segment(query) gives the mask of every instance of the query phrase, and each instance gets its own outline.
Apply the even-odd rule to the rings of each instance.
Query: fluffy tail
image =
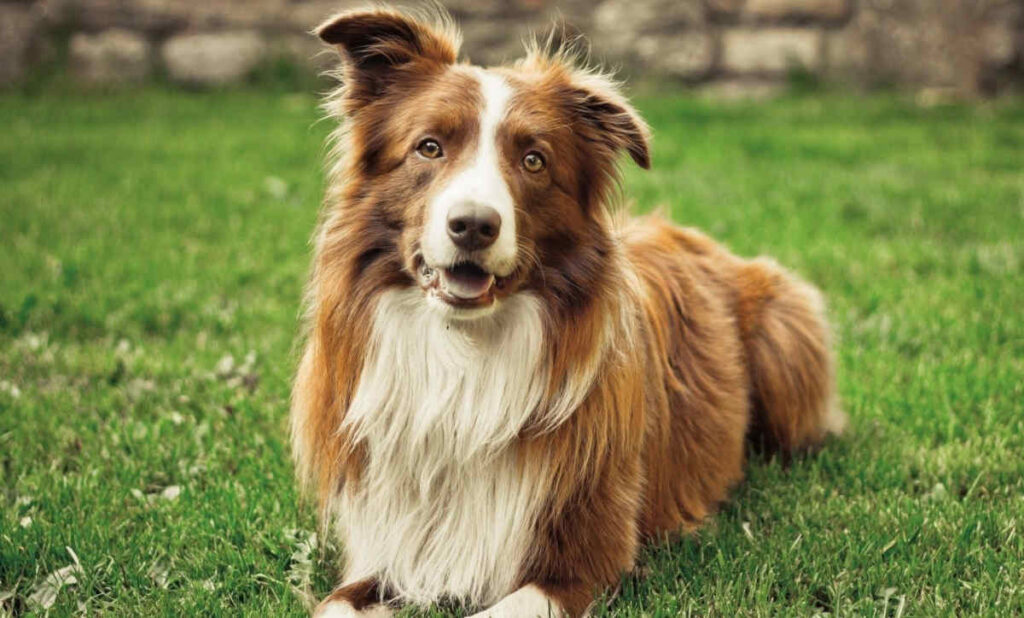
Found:
[[[793,452],[815,446],[828,434],[840,434],[846,425],[846,416],[838,407],[834,384],[834,370],[828,325],[824,313],[824,303],[818,290],[786,271],[772,260],[762,258],[746,262],[737,273],[737,313],[746,351],[752,386],[752,407],[751,438],[754,443],[787,456]]]

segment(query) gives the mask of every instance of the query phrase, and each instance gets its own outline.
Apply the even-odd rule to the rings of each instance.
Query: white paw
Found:
[[[470,617],[471,618],[559,618],[564,615],[557,603],[533,585],[524,587],[505,597],[495,605]]]
[[[833,403],[826,414],[823,425],[824,430],[829,434],[836,436],[842,435],[848,423],[848,417],[846,413],[839,408],[837,404]]]
[[[314,611],[314,618],[356,618],[359,614],[347,601],[330,601],[332,602],[323,603]]]
[[[376,604],[368,607],[362,610],[356,610],[348,601],[330,601],[321,604],[314,613],[314,618],[389,618],[393,613],[392,609],[382,604]]]

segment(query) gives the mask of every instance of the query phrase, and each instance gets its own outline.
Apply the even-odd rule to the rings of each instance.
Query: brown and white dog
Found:
[[[622,222],[611,213],[618,156],[625,150],[644,169],[650,166],[649,130],[607,76],[575,66],[568,52],[533,50],[513,66],[485,69],[458,61],[459,35],[445,18],[423,19],[383,8],[337,15],[316,31],[340,52],[342,87],[328,100],[329,112],[345,121],[334,136],[333,165],[309,288],[308,338],[294,386],[291,420],[298,475],[318,496],[324,521],[340,532],[346,562],[342,584],[316,609],[320,616],[383,616],[399,603],[458,602],[490,616],[583,616],[594,597],[632,568],[641,542],[664,533],[693,530],[742,478],[746,441],[750,436],[785,453],[814,445],[842,422],[834,403],[828,332],[820,293],[767,259],[743,260],[700,234],[654,217]]]

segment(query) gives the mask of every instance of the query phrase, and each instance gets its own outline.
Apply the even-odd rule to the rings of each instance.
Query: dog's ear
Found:
[[[379,9],[343,13],[330,18],[314,31],[321,40],[336,47],[342,58],[342,78],[345,84],[347,97],[354,102],[368,102],[381,93],[398,72],[412,68],[418,72],[434,70],[455,63],[460,42],[459,34],[444,16],[438,16],[435,25],[389,9]]]
[[[578,72],[570,77],[569,97],[575,113],[581,121],[581,129],[589,141],[602,143],[616,151],[625,150],[641,168],[649,169],[651,164],[649,127],[639,114],[620,92],[615,82],[603,75],[585,72]]]

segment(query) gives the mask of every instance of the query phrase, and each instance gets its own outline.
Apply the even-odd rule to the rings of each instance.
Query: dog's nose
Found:
[[[473,202],[464,202],[453,207],[449,212],[447,222],[448,235],[454,244],[463,250],[472,251],[486,248],[493,244],[499,236],[501,225],[501,218],[498,212],[493,208]]]

